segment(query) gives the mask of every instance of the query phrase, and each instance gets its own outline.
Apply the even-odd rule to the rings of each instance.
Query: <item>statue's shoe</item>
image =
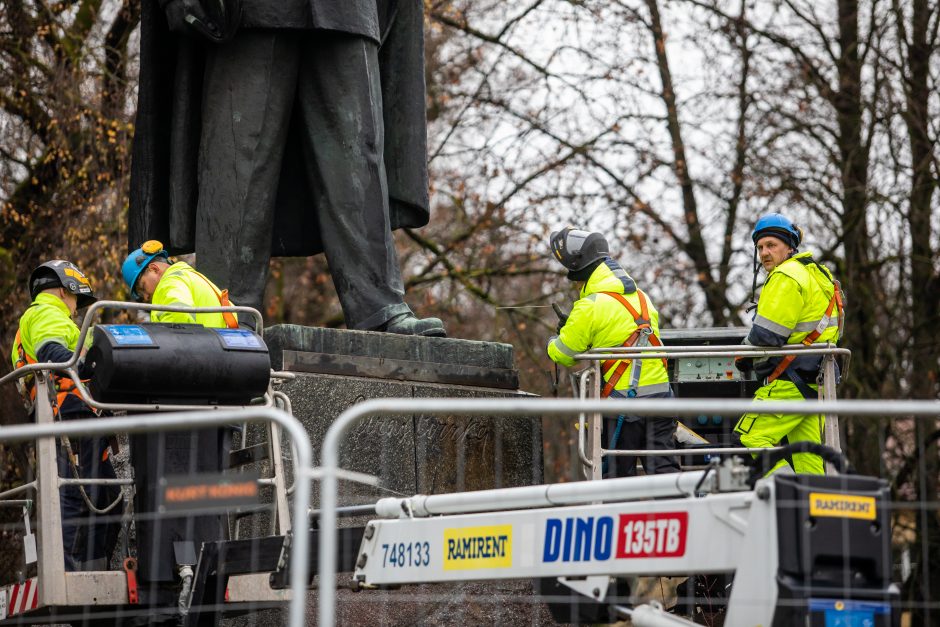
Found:
[[[398,315],[387,322],[376,330],[390,333],[394,333],[408,335],[416,335],[432,337],[446,337],[446,333],[442,321],[437,318],[428,318],[420,319],[409,313]]]

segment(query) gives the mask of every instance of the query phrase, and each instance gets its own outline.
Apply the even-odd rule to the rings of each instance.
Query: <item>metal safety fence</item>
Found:
[[[528,416],[543,416],[555,419],[585,413],[629,410],[651,416],[671,415],[692,416],[702,411],[729,414],[745,413],[756,409],[753,402],[744,400],[654,399],[602,400],[512,398],[508,399],[391,399],[366,401],[347,410],[332,424],[323,441],[322,464],[315,469],[306,430],[285,412],[269,408],[259,408],[177,412],[0,428],[0,441],[48,441],[60,435],[84,435],[120,432],[138,433],[225,425],[248,420],[275,423],[285,430],[295,444],[293,500],[293,520],[302,520],[309,514],[310,480],[320,480],[319,529],[317,560],[319,625],[330,625],[335,623],[336,553],[339,532],[337,528],[337,486],[339,480],[374,482],[374,479],[339,469],[339,448],[348,432],[357,424],[369,418],[385,420],[404,415],[496,416],[510,421]],[[688,497],[709,486],[707,470],[677,475],[596,482],[597,491],[574,484],[484,491],[400,499],[360,509],[360,513],[387,517],[405,503],[421,504],[425,511],[415,508],[414,517],[464,512],[488,512],[488,516],[519,507],[545,507],[597,503],[613,499]],[[888,401],[762,402],[760,411],[812,414],[825,412],[862,417],[901,416],[936,419],[940,414],[940,403],[928,401]],[[307,557],[313,548],[306,545],[306,534],[295,535],[289,551],[291,591],[289,625],[305,625],[303,591],[310,582]],[[67,576],[51,562],[44,570],[63,580]],[[698,502],[689,501],[688,510],[692,516],[698,515]],[[54,582],[41,588],[57,589]],[[715,562],[725,569],[727,562]]]
[[[42,424],[13,425],[0,428],[0,443],[35,441],[38,446],[54,447],[54,437],[103,436],[115,433],[152,433],[227,426],[239,422],[275,423],[288,434],[294,447],[295,461],[292,512],[294,520],[305,520],[310,506],[310,482],[313,454],[308,434],[296,419],[280,409],[260,407],[248,409],[230,409],[191,411],[75,420]],[[89,577],[84,573],[66,573],[63,567],[63,550],[61,538],[54,529],[57,525],[53,521],[49,532],[42,538],[38,558],[37,587],[40,595],[36,602],[47,607],[68,607],[89,590],[104,598],[108,590],[116,586],[118,590],[126,590],[122,571],[112,572],[113,576]],[[304,591],[308,578],[308,535],[304,533],[294,535],[289,548],[293,568],[290,575],[290,587],[293,592],[290,598],[289,617],[290,625],[304,625]],[[35,489],[44,495],[57,494],[61,481],[57,475],[40,472]],[[52,507],[38,515],[49,519],[59,519],[58,507]],[[135,611],[131,607],[122,611],[122,616],[133,616]],[[126,594],[116,596],[126,598]]]
[[[737,416],[751,412],[853,416],[863,419],[903,416],[915,420],[940,418],[940,402],[903,400],[784,401],[754,401],[734,399],[651,399],[637,398],[620,400],[542,399],[387,399],[366,401],[348,409],[331,425],[323,441],[320,467],[316,470],[320,480],[318,576],[319,580],[318,613],[319,625],[335,625],[337,556],[331,549],[337,543],[338,481],[341,475],[339,451],[341,444],[355,426],[368,419],[390,419],[404,415],[496,416],[514,420],[534,415],[557,419],[572,415],[623,412],[646,416],[695,416],[702,412]],[[561,485],[541,487],[534,493],[519,494],[528,488],[510,488],[399,500],[404,519],[449,512],[489,512],[486,524],[495,524],[497,513],[511,507],[543,507],[604,500],[603,495],[577,496],[579,484],[566,492]],[[688,512],[696,512],[699,503],[718,502],[694,499],[706,471],[668,476],[642,477],[600,482],[611,485],[609,497],[616,501],[640,498],[645,499],[680,494],[692,500],[685,501]],[[738,546],[720,547],[724,534],[699,543],[707,546],[712,560],[703,570],[707,572],[735,571],[721,552],[735,553]],[[766,579],[766,572],[745,570],[738,573],[739,581]],[[740,516],[733,516],[717,526],[716,532],[742,526]],[[752,507],[766,497],[759,489],[745,502],[734,507]],[[751,591],[754,605],[759,605],[763,594],[771,595],[769,589]],[[359,556],[356,573],[369,567],[368,553]],[[388,516],[394,508],[375,504],[376,515]],[[778,555],[772,554],[762,563],[771,571]],[[765,539],[754,550],[765,550],[774,543]],[[648,562],[651,575],[664,570],[652,562]],[[426,563],[440,563],[441,557],[435,553]],[[755,554],[749,563],[761,563],[760,555]],[[935,494],[928,508],[937,509]],[[635,624],[641,624],[642,614],[634,615]],[[423,513],[413,509],[420,504],[427,509]],[[663,501],[644,508],[655,510]],[[436,576],[454,577],[438,571]]]

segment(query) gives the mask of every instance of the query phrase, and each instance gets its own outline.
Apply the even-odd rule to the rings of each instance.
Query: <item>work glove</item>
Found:
[[[552,307],[555,313],[559,320],[555,330],[560,333],[563,326],[567,323],[570,313],[565,311],[559,306],[553,302]]]
[[[746,376],[749,376],[754,370],[754,357],[744,357],[740,356],[734,358],[734,364],[735,368]]]
[[[755,368],[755,357],[739,356],[734,358],[734,367],[743,374],[745,378],[751,377],[753,375]],[[742,340],[741,345],[750,346],[752,345],[747,336]]]
[[[87,362],[84,356],[79,359],[76,365],[78,374],[80,379],[86,379],[91,378],[95,371],[95,362]]]

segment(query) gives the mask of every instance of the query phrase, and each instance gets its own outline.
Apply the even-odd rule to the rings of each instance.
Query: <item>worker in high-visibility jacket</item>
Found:
[[[843,314],[841,289],[829,270],[815,261],[809,252],[797,252],[802,240],[802,231],[783,215],[772,212],[758,220],[752,233],[756,255],[767,274],[757,305],[755,319],[744,343],[757,346],[776,347],[793,344],[837,343],[841,334]],[[817,377],[823,359],[818,354],[757,359],[739,359],[735,362],[742,371],[753,368],[757,377],[763,384],[755,393],[755,401],[814,399],[818,397]],[[763,448],[800,442],[821,443],[825,417],[817,415],[750,413],[740,419],[735,429],[745,447]],[[798,473],[824,474],[824,464],[821,456],[808,452],[797,452],[770,470],[774,472],[788,467]]]
[[[39,266],[29,276],[28,287],[32,302],[20,318],[11,356],[14,369],[36,362],[64,363],[72,359],[74,352],[82,349],[77,345],[81,330],[72,319],[74,313],[96,301],[88,278],[72,262],[54,259]],[[106,570],[120,530],[120,512],[100,516],[89,508],[78,485],[66,485],[59,489],[66,571],[93,570]],[[81,478],[114,479],[115,473],[110,458],[109,438],[105,437],[60,438],[57,444],[58,475],[73,479],[76,472]],[[96,413],[86,404],[70,377],[57,373],[52,374],[57,391],[52,412],[61,420],[97,417]],[[96,510],[104,510],[120,496],[120,489],[114,485],[86,485],[83,490]],[[34,376],[28,375],[17,382],[28,411],[33,414],[38,391]],[[85,378],[88,373],[83,363],[79,363],[79,376]]]
[[[134,299],[151,304],[196,307],[215,307],[232,305],[228,298],[228,292],[219,288],[209,279],[185,262],[177,261],[171,264],[167,252],[159,241],[150,240],[128,255],[122,266],[123,277]],[[176,323],[197,323],[210,328],[238,328],[239,322],[237,314],[233,312],[215,313],[190,313],[153,310],[150,314],[151,322]]]
[[[208,278],[185,262],[178,261],[171,263],[167,252],[160,241],[150,240],[129,254],[122,265],[123,277],[134,299],[151,304],[192,307],[210,307],[231,306],[227,290],[220,289]],[[149,472],[160,472],[153,464],[153,450],[166,451],[175,458],[173,473],[188,474],[208,471],[223,472],[232,447],[231,429],[226,427],[212,427],[134,436],[129,439],[131,459]],[[235,312],[212,313],[206,312],[192,313],[151,310],[150,321],[156,323],[198,324],[221,333],[237,333],[240,325],[254,331],[255,319],[250,316],[243,316],[251,320],[240,320]],[[201,517],[186,515],[186,528],[199,529],[196,533],[213,535],[212,529],[217,529],[219,541],[224,538],[220,518],[212,516]],[[144,534],[151,538],[158,533],[159,523],[145,522]],[[198,460],[194,455],[198,451]]]
[[[550,245],[554,257],[568,269],[567,277],[579,285],[580,295],[567,318],[560,321],[558,335],[549,339],[547,353],[553,361],[567,367],[575,366],[574,356],[591,348],[630,346],[659,345],[659,314],[650,300],[621,266],[610,257],[608,244],[603,235],[567,227],[550,235]],[[664,359],[605,360],[602,364],[604,383],[601,396],[614,398],[655,397],[673,397]],[[676,417],[643,417],[626,414],[617,416],[605,416],[603,435],[604,448],[622,450],[675,449]],[[664,456],[640,456],[647,475],[679,471],[676,457]],[[604,475],[611,478],[636,475],[636,456],[613,456],[615,463],[605,463]]]

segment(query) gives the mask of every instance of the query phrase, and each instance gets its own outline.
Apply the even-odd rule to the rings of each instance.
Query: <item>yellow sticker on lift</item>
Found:
[[[868,496],[847,495],[831,493],[820,493],[814,492],[809,494],[810,506],[810,515],[818,517],[835,517],[874,520],[876,516],[876,502],[874,497]]]
[[[497,568],[508,568],[512,566],[512,525],[499,525],[495,526],[444,529],[444,570],[463,570]]]

